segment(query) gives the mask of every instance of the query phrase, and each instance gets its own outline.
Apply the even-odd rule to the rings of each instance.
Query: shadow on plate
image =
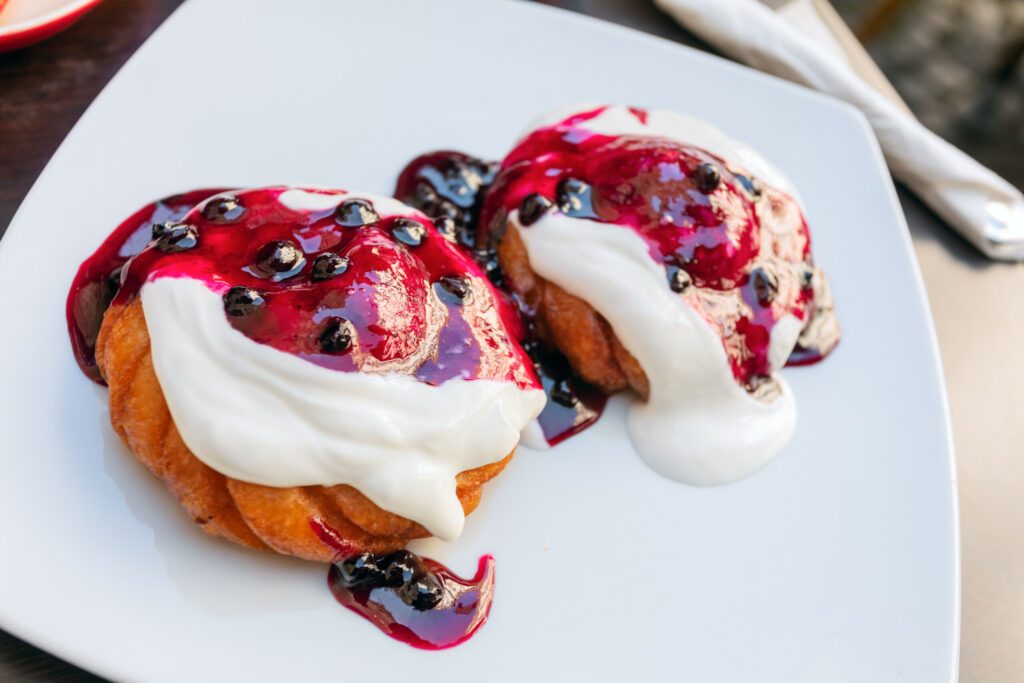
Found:
[[[128,451],[110,426],[108,413],[103,411],[99,425],[104,441],[104,469],[120,491],[129,512],[138,522],[152,530],[153,545],[162,560],[168,578],[190,604],[213,616],[235,618],[264,614],[313,610],[333,605],[325,585],[325,566],[271,553],[249,550],[224,540],[209,536],[198,529],[174,498]]]

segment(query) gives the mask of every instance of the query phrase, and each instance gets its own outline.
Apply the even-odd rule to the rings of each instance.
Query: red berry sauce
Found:
[[[311,526],[320,538],[337,552],[337,558],[329,570],[327,580],[330,590],[339,603],[368,620],[390,637],[420,649],[437,650],[453,647],[470,638],[486,621],[492,604],[495,581],[495,559],[488,554],[480,558],[476,575],[470,580],[461,578],[436,561],[402,550],[380,557],[361,552],[344,542],[338,543],[336,533],[321,520],[311,520]]]
[[[792,315],[812,330],[812,313],[833,315],[823,275],[813,267],[808,227],[794,198],[761,183],[746,171],[701,149],[665,138],[598,135],[581,126],[607,109],[601,106],[536,131],[520,142],[505,159],[483,203],[479,224],[493,230],[504,230],[504,216],[518,208],[521,224],[525,227],[549,210],[627,227],[644,239],[653,260],[665,267],[668,286],[685,297],[720,334],[736,380],[752,391],[771,373],[768,355],[771,331],[783,316]],[[813,330],[829,329],[836,335],[817,340],[801,337],[800,363],[825,356],[838,341],[837,326],[818,325]],[[643,110],[630,109],[641,122],[647,117]]]
[[[400,174],[395,192],[397,198],[431,216],[440,225],[445,225],[453,237],[478,263],[496,285],[503,286],[503,280],[495,250],[496,244],[481,238],[487,235],[479,229],[479,214],[485,195],[494,179],[499,164],[481,160],[460,152],[438,151],[422,155],[409,162]],[[527,351],[548,398],[538,421],[546,441],[553,446],[596,422],[603,410],[608,396],[575,375],[565,357],[536,337],[527,311],[520,307],[520,312],[526,324],[519,340]]]
[[[75,357],[82,371],[95,382],[104,384],[95,363],[94,350],[103,315],[113,299],[120,285],[121,269],[128,260],[146,248],[150,241],[153,224],[179,220],[196,204],[224,190],[220,189],[201,189],[165,198],[147,205],[122,222],[91,257],[82,263],[72,283],[66,303],[66,314],[69,333]]]
[[[147,281],[168,276],[199,279],[224,298],[225,314],[233,327],[257,341],[336,371],[401,372],[434,386],[452,378],[508,380],[522,387],[540,387],[524,352],[514,340],[521,335],[521,324],[513,307],[493,287],[474,260],[455,246],[428,218],[413,210],[389,216],[371,201],[336,190],[305,190],[316,196],[328,195],[328,208],[295,210],[279,199],[288,187],[271,187],[220,193],[196,204],[210,192],[182,195],[174,210],[148,207],[128,220],[83,267],[72,290],[68,311],[74,310],[82,289],[125,261],[122,245],[128,236],[136,254],[124,268],[113,303],[129,302]],[[75,348],[92,351],[85,334]],[[195,204],[183,216],[181,209],[188,200]],[[166,215],[171,222],[153,223]]]

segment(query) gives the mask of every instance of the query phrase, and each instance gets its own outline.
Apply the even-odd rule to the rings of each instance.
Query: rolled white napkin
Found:
[[[865,114],[876,133],[892,173],[976,247],[991,258],[1003,260],[1024,260],[1024,195],[1011,184],[923,126],[912,115],[863,80],[837,50],[821,48],[821,36],[809,30],[805,22],[801,27],[756,0],[654,0],[657,5],[694,33],[747,65],[847,101]]]

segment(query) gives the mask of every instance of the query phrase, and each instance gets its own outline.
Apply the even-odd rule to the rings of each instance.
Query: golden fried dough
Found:
[[[417,523],[381,509],[351,486],[274,488],[238,481],[218,473],[196,458],[183,442],[173,422],[151,362],[150,343],[141,303],[137,300],[129,304],[112,306],[105,314],[96,347],[97,364],[110,389],[110,414],[112,426],[135,456],[164,483],[203,530],[251,548],[268,549],[310,560],[327,562],[334,559],[334,552],[314,533],[310,520],[319,520],[331,527],[341,539],[371,552],[385,552],[402,547],[410,540],[430,535]],[[511,453],[501,461],[458,474],[457,494],[467,516],[478,505],[483,484],[500,472],[511,458]]]
[[[613,393],[630,387],[646,399],[649,392],[649,384],[646,375],[636,359],[626,350],[606,320],[585,301],[567,292],[556,284],[545,280],[532,271],[525,247],[516,227],[510,224],[498,245],[498,258],[509,287],[534,311],[538,334],[562,352],[580,377],[608,393]]]

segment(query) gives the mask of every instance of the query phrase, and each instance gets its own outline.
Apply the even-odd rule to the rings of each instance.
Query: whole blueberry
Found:
[[[398,217],[392,222],[391,231],[395,239],[407,246],[414,247],[419,246],[424,240],[426,236],[426,228],[423,223],[413,219],[404,217]]]
[[[557,195],[559,210],[569,216],[583,218],[597,218],[593,208],[593,191],[591,185],[579,179],[569,177],[560,181],[557,188]]]
[[[707,194],[712,192],[717,189],[721,181],[721,174],[716,164],[706,162],[698,164],[694,171],[693,177],[695,185],[700,192]]]
[[[165,222],[156,222],[151,225],[151,240],[157,240],[169,231],[174,226],[178,224],[173,221],[167,221]]]
[[[352,326],[350,322],[340,317],[332,317],[327,320],[318,338],[319,344],[323,352],[331,354],[338,354],[346,352],[351,348],[354,335]]]
[[[417,611],[427,611],[433,609],[441,602],[443,595],[443,590],[439,581],[434,577],[428,574],[407,583],[400,587],[398,592],[401,599]]]
[[[228,290],[225,294],[223,298],[226,313],[231,316],[238,317],[253,313],[265,304],[265,300],[259,292],[250,288],[241,286],[236,286]]]
[[[472,292],[470,285],[467,279],[459,276],[443,276],[437,283],[441,290],[439,294],[442,299],[448,302],[460,305],[468,300]]]
[[[337,564],[342,579],[346,586],[350,587],[367,582],[380,583],[383,579],[383,573],[377,565],[377,558],[371,553],[363,553],[347,558]]]
[[[417,579],[423,577],[426,573],[419,558],[408,550],[401,549],[386,556],[378,563],[384,574],[384,584],[391,587],[398,587],[406,585]]]
[[[687,291],[692,283],[691,277],[687,271],[681,268],[674,266],[670,266],[667,270],[670,288],[675,292],[680,293]]]
[[[519,208],[519,223],[525,227],[533,224],[538,220],[553,207],[553,203],[549,199],[538,193],[533,193],[526,196],[522,201]]]
[[[210,199],[204,206],[202,210],[202,216],[208,221],[219,224],[224,224],[233,222],[241,218],[245,214],[245,209],[236,197],[232,196],[217,196]]]
[[[349,260],[334,253],[330,252],[326,252],[319,255],[314,259],[310,276],[313,281],[322,281],[330,279],[342,274],[346,271],[349,265]]]
[[[302,270],[305,264],[305,258],[301,249],[293,242],[289,240],[276,240],[264,244],[258,251],[256,255],[256,268],[261,274],[279,281],[294,276]]]
[[[552,401],[561,405],[571,408],[577,405],[579,400],[572,386],[571,381],[566,377],[555,382],[552,386],[549,393]]]
[[[369,201],[361,199],[353,199],[343,202],[338,208],[335,215],[335,221],[341,225],[347,227],[360,227],[376,223],[380,218]]]
[[[196,228],[190,224],[175,223],[171,224],[164,224],[160,234],[155,243],[156,248],[166,253],[176,253],[194,248],[198,242],[198,234]],[[156,232],[156,224],[153,231]]]

